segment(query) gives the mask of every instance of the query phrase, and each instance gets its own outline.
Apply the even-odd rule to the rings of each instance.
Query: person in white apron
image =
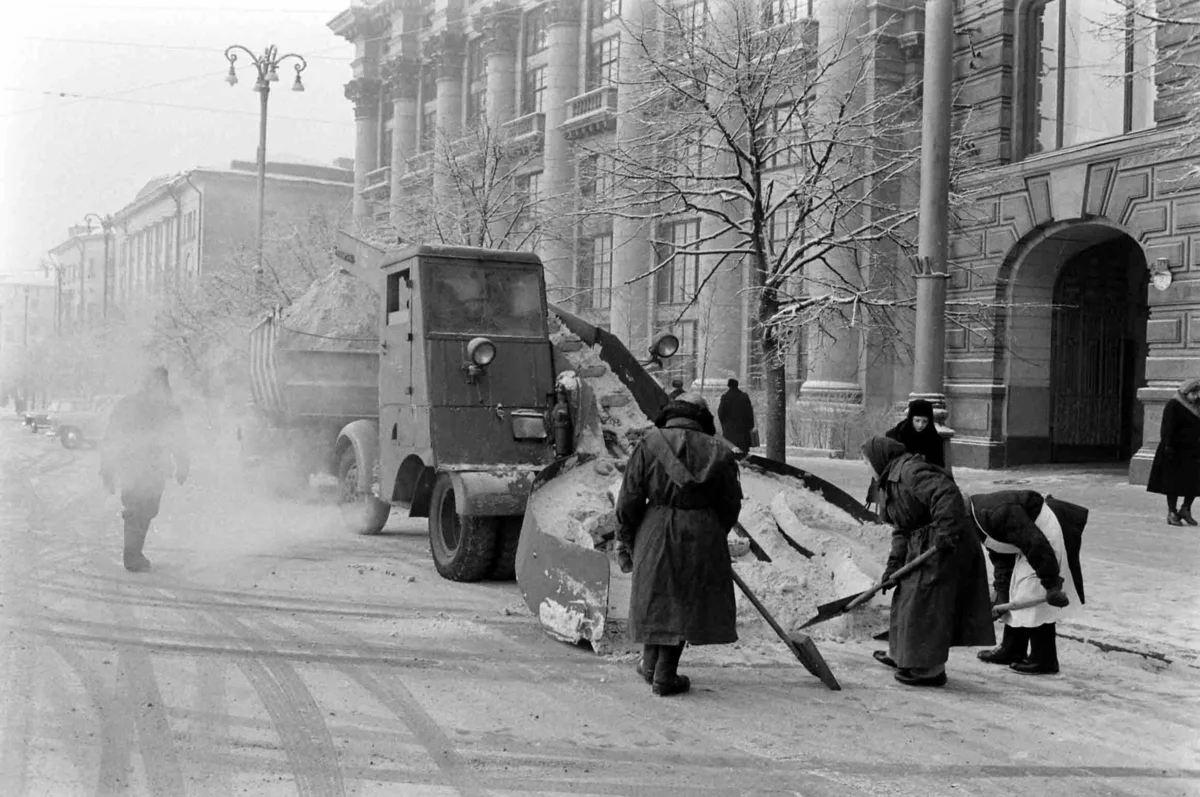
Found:
[[[1053,674],[1059,672],[1056,639],[1056,622],[1070,616],[1083,602],[1083,586],[1079,558],[1081,535],[1087,519],[1087,509],[1032,491],[1001,491],[967,496],[972,518],[981,535],[994,569],[995,605],[1043,599],[1042,603],[1026,608],[1006,611],[1000,618],[1004,626],[1001,643],[997,648],[977,654],[982,661],[1002,665],[1024,674]]]

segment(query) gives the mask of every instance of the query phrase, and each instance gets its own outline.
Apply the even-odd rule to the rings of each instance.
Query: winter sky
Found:
[[[235,42],[259,53],[269,44],[306,56],[305,93],[288,91],[295,72],[286,64],[271,92],[267,149],[269,158],[321,162],[354,155],[353,107],[343,96],[343,84],[350,79],[354,47],[328,30],[326,23],[350,5],[350,0],[19,0],[6,6],[6,21],[0,33],[0,203],[0,273],[34,271],[47,250],[65,238],[67,228],[88,214],[117,212],[151,178],[200,166],[227,166],[232,159],[254,160],[257,143],[258,95],[253,92],[253,68],[239,58],[239,84],[231,89],[224,80],[228,67],[222,51]]]

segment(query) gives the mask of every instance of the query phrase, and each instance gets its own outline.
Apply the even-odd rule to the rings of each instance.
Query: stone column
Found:
[[[798,411],[801,421],[801,439],[796,442],[799,446],[845,452],[847,448],[859,443],[850,426],[853,416],[861,407],[859,333],[841,318],[839,310],[831,310],[824,314],[820,325],[809,325],[808,344],[809,375],[801,387]],[[829,289],[823,286],[842,283],[842,277],[852,277],[853,263],[841,263],[841,277],[833,268],[840,264],[809,263],[805,268],[809,293],[816,297]]]
[[[543,260],[545,264],[547,288],[551,301],[556,301],[571,293],[576,282],[573,231],[570,221],[544,210],[554,206],[570,206],[574,195],[573,148],[560,127],[567,117],[569,100],[577,94],[580,14],[580,0],[552,0],[547,9],[547,33],[548,59],[546,71],[544,102],[545,128],[542,183],[544,188],[543,207],[541,214]]]
[[[393,103],[393,123],[390,186],[390,219],[393,225],[399,224],[398,211],[403,192],[402,183],[406,170],[406,160],[417,152],[417,131],[418,117],[417,102],[420,79],[420,64],[413,59],[397,58],[387,64],[385,84]]]
[[[448,207],[454,203],[453,188],[450,184],[448,161],[453,156],[450,146],[461,134],[462,122],[464,37],[459,33],[447,30],[437,34],[428,41],[433,65],[436,70],[437,95],[436,102],[437,129],[432,144],[434,156],[433,177],[435,195],[439,204]]]
[[[652,244],[653,218],[638,218],[622,215],[613,217],[613,263],[612,296],[609,314],[610,330],[634,352],[644,352],[650,341],[650,315],[654,279],[650,278],[630,283],[635,278],[646,273],[655,262],[655,252]],[[648,128],[636,113],[630,113],[629,109],[638,107],[646,88],[638,79],[646,66],[637,46],[637,36],[649,27],[654,0],[623,0],[623,17],[627,23],[621,33],[621,58],[618,66],[619,78],[618,116],[616,122],[616,139],[632,149],[648,139]],[[630,209],[633,199],[643,192],[635,180],[616,186],[614,201]],[[647,145],[645,155],[652,155]]]
[[[476,20],[475,27],[483,32],[483,51],[486,62],[486,119],[494,134],[498,133],[500,126],[514,118],[516,87],[516,45],[520,27],[520,12],[504,3],[494,3],[484,8]]]
[[[366,184],[366,175],[377,167],[378,135],[379,122],[378,115],[378,106],[381,84],[379,80],[374,78],[358,77],[345,84],[345,96],[354,103],[356,130],[355,142],[353,216],[355,223],[369,225],[367,204],[362,194]]]

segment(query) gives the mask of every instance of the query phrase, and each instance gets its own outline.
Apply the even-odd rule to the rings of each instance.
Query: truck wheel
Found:
[[[358,463],[354,448],[350,447],[343,453],[339,467],[339,506],[345,523],[350,530],[359,534],[370,535],[379,533],[387,523],[391,509],[391,505],[380,500],[370,493],[364,493],[359,489]]]
[[[463,516],[458,513],[454,491],[449,475],[438,475],[431,497],[429,520],[430,546],[436,569],[442,577],[452,581],[473,582],[485,578],[492,567],[495,557],[500,519],[495,517]]]
[[[509,581],[515,579],[515,568],[516,558],[523,518],[519,516],[501,518],[496,556],[489,575],[490,580]]]
[[[81,441],[78,431],[73,428],[68,427],[61,430],[59,434],[61,443],[64,448],[73,450],[79,448]]]

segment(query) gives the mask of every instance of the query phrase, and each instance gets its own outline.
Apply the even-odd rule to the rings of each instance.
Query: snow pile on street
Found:
[[[568,464],[561,473],[538,488],[530,497],[527,511],[533,514],[542,530],[564,540],[589,549],[605,549],[616,530],[616,522],[613,498],[619,488],[621,476],[617,469],[624,464],[607,456],[586,461],[576,460]]]
[[[278,343],[282,349],[311,351],[374,352],[378,349],[378,328],[379,296],[374,287],[340,266],[318,281],[282,312]]]

